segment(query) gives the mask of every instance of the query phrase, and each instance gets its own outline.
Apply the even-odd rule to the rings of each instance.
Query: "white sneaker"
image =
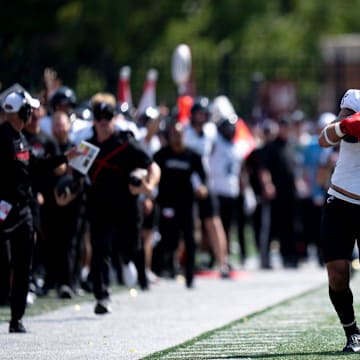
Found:
[[[152,272],[152,271],[147,269],[146,272],[146,276],[148,281],[153,284],[158,283],[159,279],[157,275]]]
[[[28,292],[26,300],[26,304],[29,305],[33,305],[37,297],[34,293],[30,292]]]
[[[122,277],[125,285],[129,287],[132,287],[136,285],[138,280],[138,275],[137,270],[133,262],[131,261],[127,264],[122,263],[121,268],[122,266]]]

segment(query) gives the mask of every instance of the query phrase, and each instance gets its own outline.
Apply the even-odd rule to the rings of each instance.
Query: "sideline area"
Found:
[[[314,264],[305,264],[298,269],[288,270],[278,268],[271,271],[249,270],[241,272],[241,276],[227,280],[204,276],[196,276],[195,289],[187,290],[181,281],[162,280],[148,292],[124,291],[113,295],[112,303],[113,313],[105,316],[96,316],[93,312],[94,302],[86,302],[64,307],[58,310],[32,317],[26,316],[23,322],[30,332],[26,334],[8,334],[8,323],[0,323],[1,359],[45,359],[49,360],[68,359],[98,359],[135,360],[182,343],[211,330],[258,312],[311,290],[316,289],[326,284],[327,279],[325,269],[318,267]]]

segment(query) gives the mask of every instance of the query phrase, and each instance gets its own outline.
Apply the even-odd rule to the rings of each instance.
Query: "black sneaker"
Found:
[[[9,326],[9,333],[25,333],[27,332],[21,321],[22,320],[17,320],[13,321],[10,321]]]
[[[223,279],[228,279],[232,276],[231,275],[230,273],[231,269],[230,265],[226,264],[225,264],[220,267],[220,277]]]
[[[99,300],[96,304],[94,310],[95,314],[100,315],[106,314],[111,312],[112,310],[110,306],[109,305],[109,300]]]
[[[360,352],[360,334],[353,334],[348,337],[346,345],[343,350],[343,352]]]

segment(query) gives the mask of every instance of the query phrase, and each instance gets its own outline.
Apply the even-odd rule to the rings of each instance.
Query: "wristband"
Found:
[[[324,137],[326,142],[330,145],[334,146],[338,144],[338,141],[336,142],[330,140],[327,134],[327,128],[325,128],[323,132]]]
[[[336,122],[334,127],[336,134],[339,138],[341,138],[345,136],[345,133],[342,132],[340,128],[340,122]]]

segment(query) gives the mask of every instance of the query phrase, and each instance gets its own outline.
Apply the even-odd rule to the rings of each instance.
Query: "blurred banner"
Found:
[[[149,107],[156,107],[156,87],[158,76],[158,71],[154,69],[150,69],[147,73],[146,78],[146,80],[144,84],[144,89],[136,110],[137,116],[139,116],[144,113],[146,108]]]
[[[129,108],[133,107],[132,97],[130,87],[130,82],[131,68],[128,66],[123,66],[120,70],[119,74],[118,83],[118,92],[117,96],[118,104],[120,105],[124,103],[127,103]]]
[[[268,83],[265,90],[264,107],[266,114],[270,117],[277,120],[292,113],[296,109],[297,101],[297,94],[295,85],[293,82],[287,81],[278,80],[276,81],[272,81]]]

